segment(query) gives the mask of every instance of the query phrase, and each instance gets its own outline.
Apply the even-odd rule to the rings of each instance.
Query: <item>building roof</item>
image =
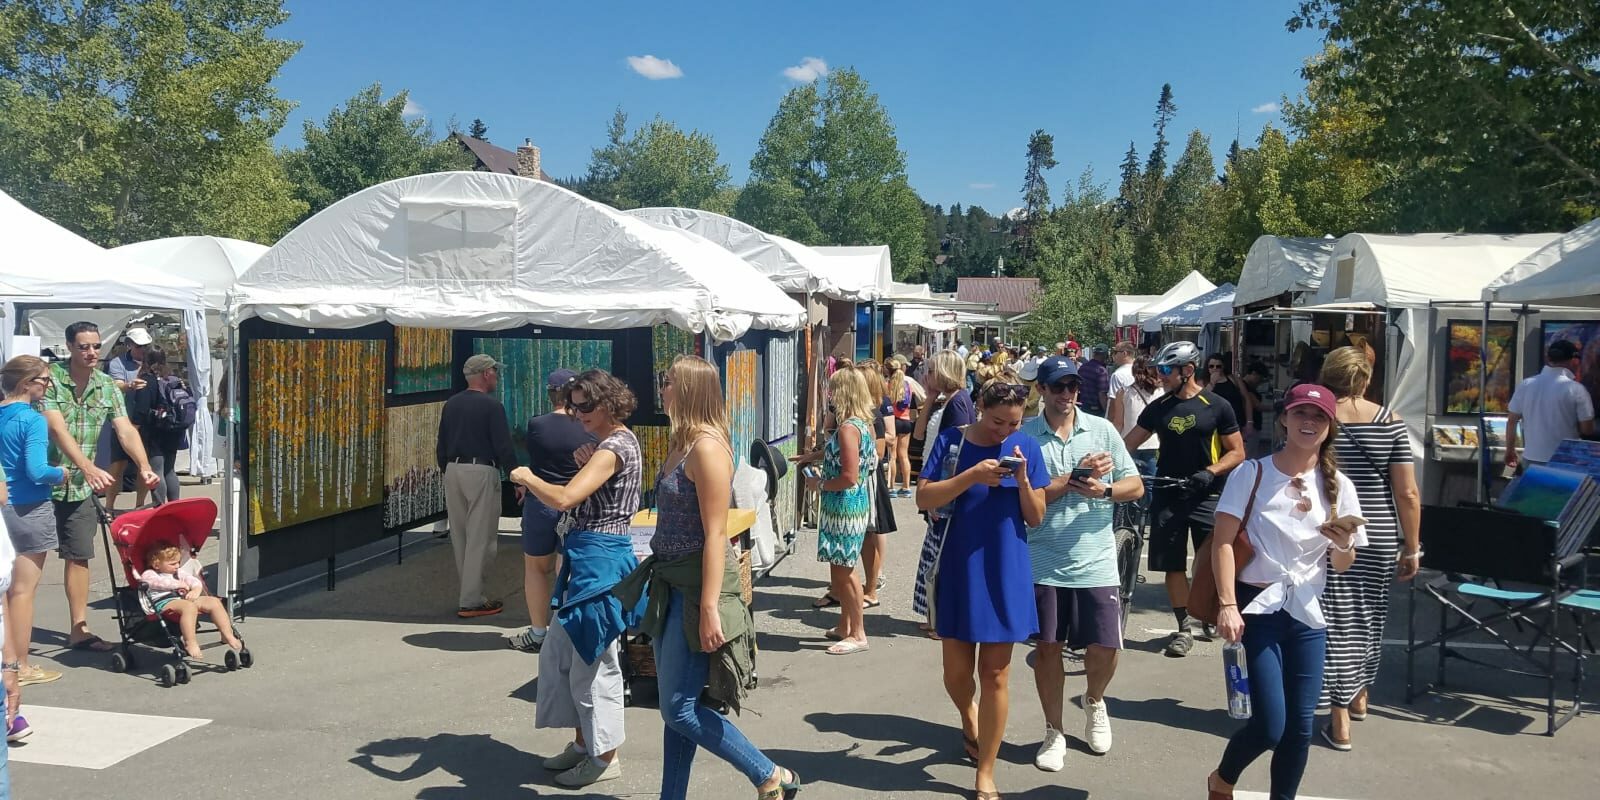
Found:
[[[475,138],[456,131],[450,135],[477,158],[476,170],[517,175],[517,159],[515,151],[506,149],[487,141]],[[541,168],[539,179],[548,182],[553,180]]]
[[[963,302],[994,303],[996,313],[1010,315],[1031,312],[1036,306],[1040,292],[1040,282],[1038,278],[996,277],[959,277],[955,299]]]

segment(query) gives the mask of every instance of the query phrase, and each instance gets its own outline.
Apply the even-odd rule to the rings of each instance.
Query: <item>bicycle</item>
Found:
[[[1118,570],[1122,621],[1124,629],[1130,612],[1135,588],[1144,578],[1139,567],[1149,530],[1149,512],[1152,492],[1161,489],[1175,489],[1185,485],[1185,479],[1154,476],[1141,476],[1145,486],[1145,494],[1139,501],[1119,503],[1115,505],[1113,520],[1114,544]]]

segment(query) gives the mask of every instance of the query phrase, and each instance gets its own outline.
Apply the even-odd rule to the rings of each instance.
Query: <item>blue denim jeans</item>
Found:
[[[1315,712],[1323,684],[1327,630],[1310,628],[1283,610],[1269,615],[1245,615],[1243,640],[1248,665],[1252,718],[1230,739],[1218,769],[1219,776],[1229,784],[1236,784],[1246,767],[1267,750],[1272,749],[1270,800],[1294,800],[1306,766],[1313,729]]]
[[[692,763],[698,746],[702,747],[734,766],[755,786],[766,782],[776,770],[776,765],[758,749],[723,715],[701,703],[699,697],[708,680],[709,660],[707,654],[691,651],[683,634],[683,615],[687,608],[682,592],[671,590],[663,637],[653,642],[660,699],[660,712],[665,723],[662,786],[660,796],[663,800],[686,800]]]
[[[1154,449],[1141,449],[1133,451],[1131,456],[1138,472],[1142,476],[1152,477],[1156,475],[1157,459],[1159,451]]]

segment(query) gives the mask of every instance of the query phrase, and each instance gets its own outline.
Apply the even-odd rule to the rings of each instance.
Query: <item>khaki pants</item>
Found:
[[[455,561],[460,579],[459,608],[472,608],[484,605],[488,599],[484,591],[484,578],[495,557],[501,501],[500,471],[494,467],[476,464],[448,463],[445,472],[445,486],[447,513]]]

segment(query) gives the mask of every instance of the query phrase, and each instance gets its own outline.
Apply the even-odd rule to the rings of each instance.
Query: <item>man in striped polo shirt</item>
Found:
[[[1066,745],[1063,729],[1064,683],[1063,648],[1084,649],[1087,683],[1082,705],[1087,717],[1084,738],[1091,751],[1102,755],[1111,749],[1112,736],[1104,693],[1113,675],[1122,643],[1119,580],[1113,533],[1113,503],[1137,500],[1144,492],[1143,482],[1114,425],[1105,419],[1084,412],[1076,406],[1081,386],[1077,365],[1069,358],[1055,355],[1040,364],[1037,379],[1043,398],[1042,413],[1022,426],[1040,444],[1052,479],[1046,490],[1047,511],[1041,526],[1030,530],[1028,539],[1040,628],[1034,667],[1036,686],[1048,728],[1034,764],[1044,771],[1059,771],[1064,765]],[[1072,478],[1074,468],[1090,470],[1090,477]]]

